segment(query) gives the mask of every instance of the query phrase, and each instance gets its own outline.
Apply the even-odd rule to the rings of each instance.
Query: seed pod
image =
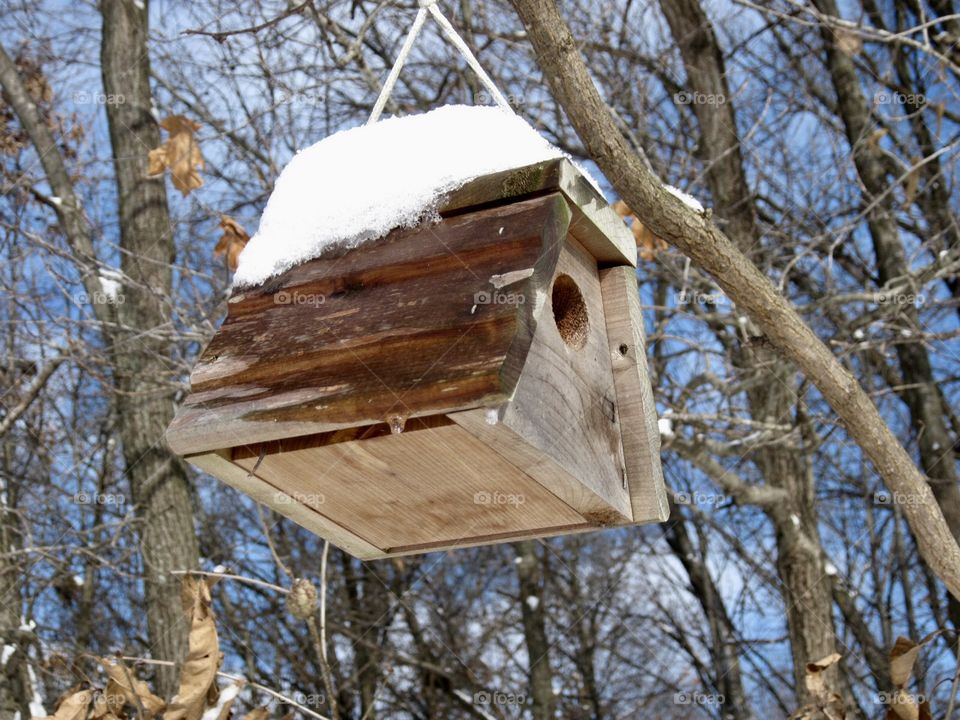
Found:
[[[299,578],[294,581],[287,597],[287,606],[292,615],[299,619],[304,620],[310,617],[317,607],[317,590],[311,582],[303,578]]]

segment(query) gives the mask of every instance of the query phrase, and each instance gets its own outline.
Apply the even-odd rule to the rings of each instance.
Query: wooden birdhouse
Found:
[[[233,291],[226,319],[201,356],[191,376],[192,390],[166,433],[170,446],[192,463],[358,557],[369,559],[666,520],[667,508],[659,457],[659,434],[645,358],[644,337],[635,273],[636,249],[633,236],[602,196],[568,160],[558,159],[480,177],[448,195],[440,208],[441,222],[392,231],[383,238],[305,261],[255,287]]]

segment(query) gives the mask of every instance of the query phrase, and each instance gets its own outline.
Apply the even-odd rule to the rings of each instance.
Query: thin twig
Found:
[[[289,594],[289,589],[264,581],[258,579],[226,573],[201,571],[197,570],[173,570],[170,574],[179,575],[199,575],[232,580],[265,587],[284,594]]]
[[[188,29],[183,31],[182,34],[189,35],[200,35],[212,37],[219,43],[223,43],[230,36],[242,34],[254,34],[260,31],[271,27],[277,24],[286,18],[303,11],[311,4],[312,0],[305,0],[304,2],[290,8],[276,17],[255,26],[233,30],[223,31],[206,31],[198,29]]]

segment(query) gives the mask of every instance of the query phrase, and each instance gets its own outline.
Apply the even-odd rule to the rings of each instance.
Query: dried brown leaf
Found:
[[[214,249],[214,256],[225,255],[229,269],[234,272],[237,268],[240,254],[250,239],[248,234],[240,223],[228,215],[222,215],[218,226],[223,230],[223,234]]]
[[[612,205],[612,209],[629,225],[634,236],[640,258],[648,262],[654,260],[658,251],[667,250],[668,244],[644,225],[623,200],[619,200]]]
[[[133,671],[121,662],[114,662],[104,657],[98,660],[108,675],[108,683],[105,692],[108,709],[111,714],[120,715],[125,704],[130,705],[142,711],[145,720],[149,720],[164,710],[166,705],[162,699],[151,692],[147,684],[136,677]]]
[[[897,690],[894,694],[890,702],[890,709],[895,713],[897,720],[920,720],[920,715],[919,706],[915,698],[902,690]]]
[[[815,702],[798,710],[790,716],[790,720],[845,720],[846,716],[844,705],[840,696],[827,688],[824,676],[825,671],[841,659],[841,655],[836,652],[817,661],[807,664],[805,683],[808,690]]]
[[[912,675],[915,663],[922,648],[943,631],[937,630],[927,635],[917,643],[903,636],[898,636],[893,647],[890,652],[890,678],[896,689],[891,703],[889,717],[895,717],[899,720],[924,720],[930,717],[930,708],[927,702],[918,703],[917,699],[904,690]]]
[[[243,720],[266,720],[269,714],[267,709],[264,707],[259,707],[252,710],[244,716]]]
[[[215,680],[222,658],[211,604],[210,583],[203,579],[186,576],[182,587],[181,596],[185,612],[190,618],[191,626],[187,656],[181,671],[179,691],[164,715],[164,720],[199,720],[208,706],[214,704],[219,693]]]
[[[204,162],[194,135],[201,125],[182,115],[172,115],[161,121],[160,126],[169,133],[168,139],[158,147],[149,151],[147,175],[155,176],[163,173],[165,169],[169,169],[173,185],[185,196],[204,184],[197,171],[204,168]]]
[[[829,693],[826,687],[823,672],[841,659],[840,653],[834,653],[814,662],[808,663],[806,667],[806,673],[805,683],[810,694],[820,702],[825,703],[829,701]]]
[[[85,720],[89,709],[93,699],[93,691],[89,689],[83,689],[73,688],[64,695],[59,702],[53,715],[47,717],[43,720]]]
[[[909,681],[916,660],[922,647],[921,643],[915,643],[907,637],[898,636],[890,653],[890,672],[891,680],[896,687],[903,687]]]
[[[224,689],[221,695],[220,700],[221,704],[217,720],[229,720],[231,716],[233,704],[240,691],[245,683],[244,681],[236,681]]]

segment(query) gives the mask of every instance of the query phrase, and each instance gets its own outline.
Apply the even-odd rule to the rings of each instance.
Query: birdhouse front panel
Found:
[[[663,519],[666,508],[658,457],[659,441],[646,368],[629,230],[567,161],[553,161],[479,179],[454,193],[442,209],[442,222],[404,229],[346,251],[329,252],[294,267],[256,287],[234,291],[225,322],[202,354],[191,378],[191,393],[167,432],[170,445],[190,461],[356,555],[374,558]]]

